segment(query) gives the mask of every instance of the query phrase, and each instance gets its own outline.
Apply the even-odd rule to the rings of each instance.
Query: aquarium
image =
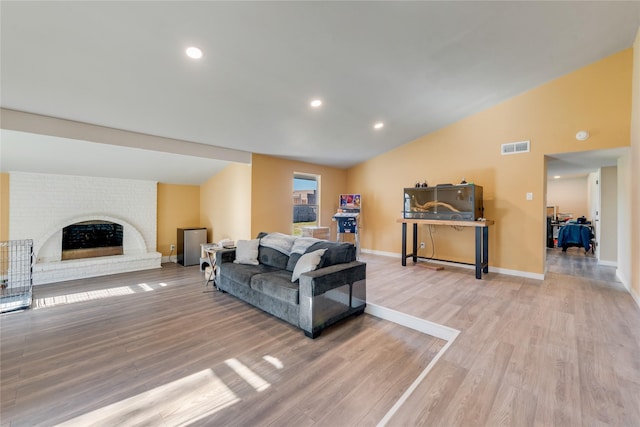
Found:
[[[483,196],[483,187],[472,184],[462,184],[458,185],[440,185],[433,187],[412,187],[404,189],[404,200],[403,217],[409,219],[467,220],[472,221],[484,217]]]

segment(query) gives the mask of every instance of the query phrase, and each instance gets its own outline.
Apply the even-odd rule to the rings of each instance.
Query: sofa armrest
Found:
[[[315,297],[333,289],[349,284],[355,283],[366,278],[366,264],[359,261],[355,261],[348,263],[338,264],[301,274],[299,281],[299,287],[300,297],[305,296]]]
[[[366,304],[366,264],[358,261],[347,263],[339,264],[301,274],[299,281],[299,327],[304,331],[306,335],[313,338],[317,337],[324,328],[348,316],[364,312]]]
[[[232,249],[225,249],[217,250],[216,253],[216,264],[219,266],[223,264],[223,263],[232,262],[235,260],[236,256],[236,249],[234,248]]]

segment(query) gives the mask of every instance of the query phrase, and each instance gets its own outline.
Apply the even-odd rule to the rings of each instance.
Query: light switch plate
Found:
[[[526,200],[533,200],[533,193],[531,192],[527,192],[526,195]]]

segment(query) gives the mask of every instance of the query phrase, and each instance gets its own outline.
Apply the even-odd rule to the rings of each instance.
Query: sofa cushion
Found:
[[[258,259],[260,263],[266,265],[280,269],[285,269],[290,257],[272,248],[265,247],[263,246],[259,246],[258,255]]]
[[[236,258],[233,263],[239,264],[243,264],[258,265],[258,251],[259,239],[254,239],[252,240],[239,240],[237,243],[236,254]]]
[[[322,259],[323,254],[327,251],[326,247],[325,249],[321,249],[302,255],[296,264],[291,278],[291,282],[297,281],[302,273],[316,270]]]
[[[250,284],[251,288],[266,295],[282,300],[288,303],[295,304],[299,304],[299,298],[298,283],[291,283],[291,273],[285,270],[277,270],[272,272],[259,274],[252,276]]]
[[[260,238],[260,242],[258,258],[259,262],[270,266],[282,269],[286,269],[289,258],[290,252],[296,238],[295,236],[286,235],[281,233],[268,233]]]
[[[251,278],[257,274],[266,273],[278,270],[273,267],[260,264],[261,265],[249,265],[243,264],[225,263],[224,266],[221,270],[221,274],[228,278],[234,282],[248,286],[249,286]]]
[[[345,242],[340,243],[325,241],[320,241],[308,248],[306,252],[309,253],[321,249],[327,249],[318,268],[322,268],[338,264],[351,262],[356,260],[355,251],[355,247],[353,244]]]

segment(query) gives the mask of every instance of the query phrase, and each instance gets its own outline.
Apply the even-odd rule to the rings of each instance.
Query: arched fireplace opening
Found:
[[[118,255],[123,255],[123,226],[113,222],[96,220],[75,223],[63,228],[62,233],[62,260],[67,260]]]

